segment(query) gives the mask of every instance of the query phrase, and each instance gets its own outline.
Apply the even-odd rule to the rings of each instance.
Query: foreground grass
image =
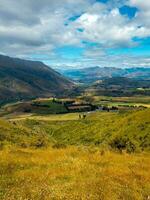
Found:
[[[150,158],[148,153],[136,154],[128,154],[124,153],[122,154],[106,151],[104,152],[97,148],[81,147],[75,147],[73,146],[62,149],[55,149],[51,148],[40,150],[27,149],[15,148],[17,147],[6,148],[0,151],[0,199],[5,200],[57,200],[61,199],[68,200],[76,200],[80,199],[85,200],[127,200],[146,200],[150,198]]]
[[[9,121],[1,119],[0,122],[0,200],[81,200],[150,200],[150,119],[150,108],[145,110],[117,113],[100,112],[87,114],[86,119],[79,119],[78,114],[55,115],[27,116],[18,119],[13,117]]]

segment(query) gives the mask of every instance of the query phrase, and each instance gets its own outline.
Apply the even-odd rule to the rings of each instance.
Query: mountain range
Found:
[[[74,91],[75,82],[79,83],[88,84],[94,86],[94,88],[102,88],[106,90],[111,89],[118,88],[129,89],[132,85],[132,88],[136,88],[141,87],[149,88],[150,82],[150,68],[128,68],[124,69],[120,68],[102,67],[96,67],[77,69],[58,69],[58,72],[41,62],[37,61],[24,60],[22,59],[7,57],[9,56],[0,55],[0,103],[19,100],[26,99],[31,99],[41,97],[60,96],[64,94],[70,94],[70,92]],[[126,85],[127,88],[123,87]]]
[[[63,69],[65,70],[59,69],[59,72],[63,74],[65,76],[77,82],[84,83],[93,83],[93,82],[107,78],[120,77],[131,78],[141,80],[150,80],[150,68],[138,68],[140,67],[134,68],[124,68],[106,67],[99,67],[95,66],[97,67],[84,68],[80,69]]]
[[[13,58],[6,56],[0,55],[0,102],[7,101],[25,99],[39,97],[49,97],[49,96],[62,94],[65,90],[69,90],[73,87],[73,83],[62,75],[41,62],[25,60],[21,59]]]

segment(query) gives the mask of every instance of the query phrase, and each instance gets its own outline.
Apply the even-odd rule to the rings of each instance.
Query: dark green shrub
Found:
[[[135,152],[137,148],[134,142],[130,141],[129,140],[126,144],[126,149],[127,153],[134,153]]]
[[[32,143],[31,146],[38,148],[48,147],[49,143],[49,140],[47,136],[43,135],[38,135],[38,136],[34,138]]]
[[[68,147],[64,144],[60,143],[55,143],[52,147],[52,148],[57,149],[65,148]]]
[[[18,145],[22,148],[26,148],[30,146],[29,143],[30,142],[24,141],[20,141],[22,142]]]
[[[4,142],[0,141],[0,150],[3,150],[4,146]]]
[[[115,149],[119,149],[117,150],[121,151],[126,148],[126,140],[123,138],[117,137],[110,142],[110,146]]]
[[[129,153],[134,153],[138,148],[135,142],[132,140],[128,138],[124,137],[117,137],[111,141],[110,144],[111,147],[120,151],[121,152],[123,151],[121,150],[126,150],[128,154]]]

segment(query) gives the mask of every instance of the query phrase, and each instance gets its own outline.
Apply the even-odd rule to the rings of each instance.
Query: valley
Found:
[[[67,68],[63,70],[64,69],[55,69],[65,76],[68,77],[73,80],[82,84],[90,84],[100,80],[111,78],[124,78],[136,80],[142,80],[140,81],[146,80],[150,80],[150,69],[148,68],[144,68],[138,67],[130,68],[104,67],[94,66],[92,67],[75,69]]]
[[[10,93],[10,98],[5,98],[5,94],[1,89],[0,123],[0,199],[5,200],[18,200],[22,199],[37,200],[51,200],[72,199],[95,200],[99,199],[106,200],[110,199],[114,200],[119,199],[130,200],[147,200],[150,195],[150,172],[149,168],[150,162],[150,110],[149,79],[139,80],[124,77],[104,78],[93,82],[79,83],[66,77],[52,70],[49,75],[44,74],[45,69],[49,71],[43,64],[40,64],[40,71],[36,73],[29,79],[23,80],[25,84],[28,82],[30,86],[35,92],[38,87],[37,93],[31,96],[32,93],[30,89],[23,95],[24,88],[21,82],[11,88],[11,83],[9,78],[0,77],[1,84],[1,88],[5,86],[9,90],[13,90],[19,93]],[[25,73],[29,74],[35,70],[39,71],[39,63],[34,63],[38,67],[33,69],[33,63],[28,63],[31,65]],[[26,61],[17,60],[17,70],[22,70],[22,64],[28,65]],[[35,82],[38,77],[41,82]],[[19,73],[17,79],[21,78]],[[11,80],[15,80],[14,76]],[[37,87],[37,83],[41,84]],[[21,63],[19,67],[18,62]]]
[[[150,0],[0,0],[0,200],[150,200]]]
[[[13,113],[9,116],[1,117],[0,122],[0,191],[0,199],[10,200],[29,199],[37,200],[46,199],[80,199],[81,195],[83,200],[92,199],[90,200],[101,199],[110,199],[114,200],[123,198],[126,200],[130,199],[141,200],[149,198],[150,188],[149,182],[150,178],[149,175],[150,155],[149,157],[150,145],[150,110],[141,108],[137,110],[130,110],[113,112],[103,111],[93,112],[86,114],[86,118],[79,118],[79,113],[53,114],[19,114]]]

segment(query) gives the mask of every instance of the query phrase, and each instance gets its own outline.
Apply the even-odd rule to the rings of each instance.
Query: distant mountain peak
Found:
[[[79,82],[84,83],[92,83],[94,82],[105,78],[118,77],[132,78],[144,80],[150,80],[150,68],[137,68],[139,67],[133,68],[126,68],[108,67],[102,67],[97,66],[93,67],[77,69],[70,69],[62,71],[61,71],[63,75],[72,79]]]

